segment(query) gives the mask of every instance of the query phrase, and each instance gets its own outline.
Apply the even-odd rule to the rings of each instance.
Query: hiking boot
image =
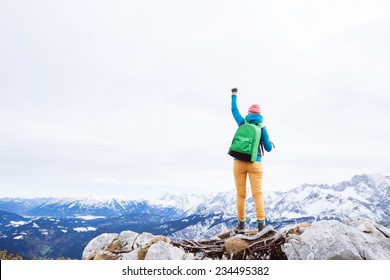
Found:
[[[245,221],[238,221],[238,224],[234,231],[238,234],[246,232],[245,231]]]
[[[265,221],[261,222],[258,222],[258,232],[259,232],[265,228]]]

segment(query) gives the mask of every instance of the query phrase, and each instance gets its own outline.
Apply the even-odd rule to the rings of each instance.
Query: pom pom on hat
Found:
[[[256,104],[255,104],[251,106],[250,107],[248,111],[248,114],[261,114],[261,112],[260,107]]]

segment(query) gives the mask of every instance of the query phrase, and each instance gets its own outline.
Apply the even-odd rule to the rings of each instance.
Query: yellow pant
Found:
[[[255,203],[256,211],[256,216],[258,220],[265,220],[264,203],[262,192],[262,186],[263,170],[261,162],[247,162],[239,160],[235,160],[234,163],[234,169],[233,169],[237,194],[237,213],[239,221],[245,221],[245,213],[246,191],[246,183],[247,175],[248,173],[250,182],[252,195]]]

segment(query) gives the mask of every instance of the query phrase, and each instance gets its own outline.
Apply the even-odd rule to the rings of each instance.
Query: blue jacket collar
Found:
[[[256,114],[248,114],[245,118],[248,122],[261,123],[263,123],[263,119],[262,115]]]

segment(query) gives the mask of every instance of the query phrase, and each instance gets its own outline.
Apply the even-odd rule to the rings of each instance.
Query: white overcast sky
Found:
[[[390,87],[390,1],[232,1],[228,0],[186,1],[175,0],[153,1],[0,1],[0,197],[11,196],[31,197],[42,196],[93,196],[116,195],[132,198],[151,198],[167,192],[178,193],[209,193],[234,189],[231,158],[226,154],[237,125],[230,112],[230,88],[239,88],[238,106],[243,116],[251,104],[259,103],[271,138],[277,147],[263,159],[264,175],[264,191],[287,190],[304,183],[335,183],[363,173],[389,173]]]

